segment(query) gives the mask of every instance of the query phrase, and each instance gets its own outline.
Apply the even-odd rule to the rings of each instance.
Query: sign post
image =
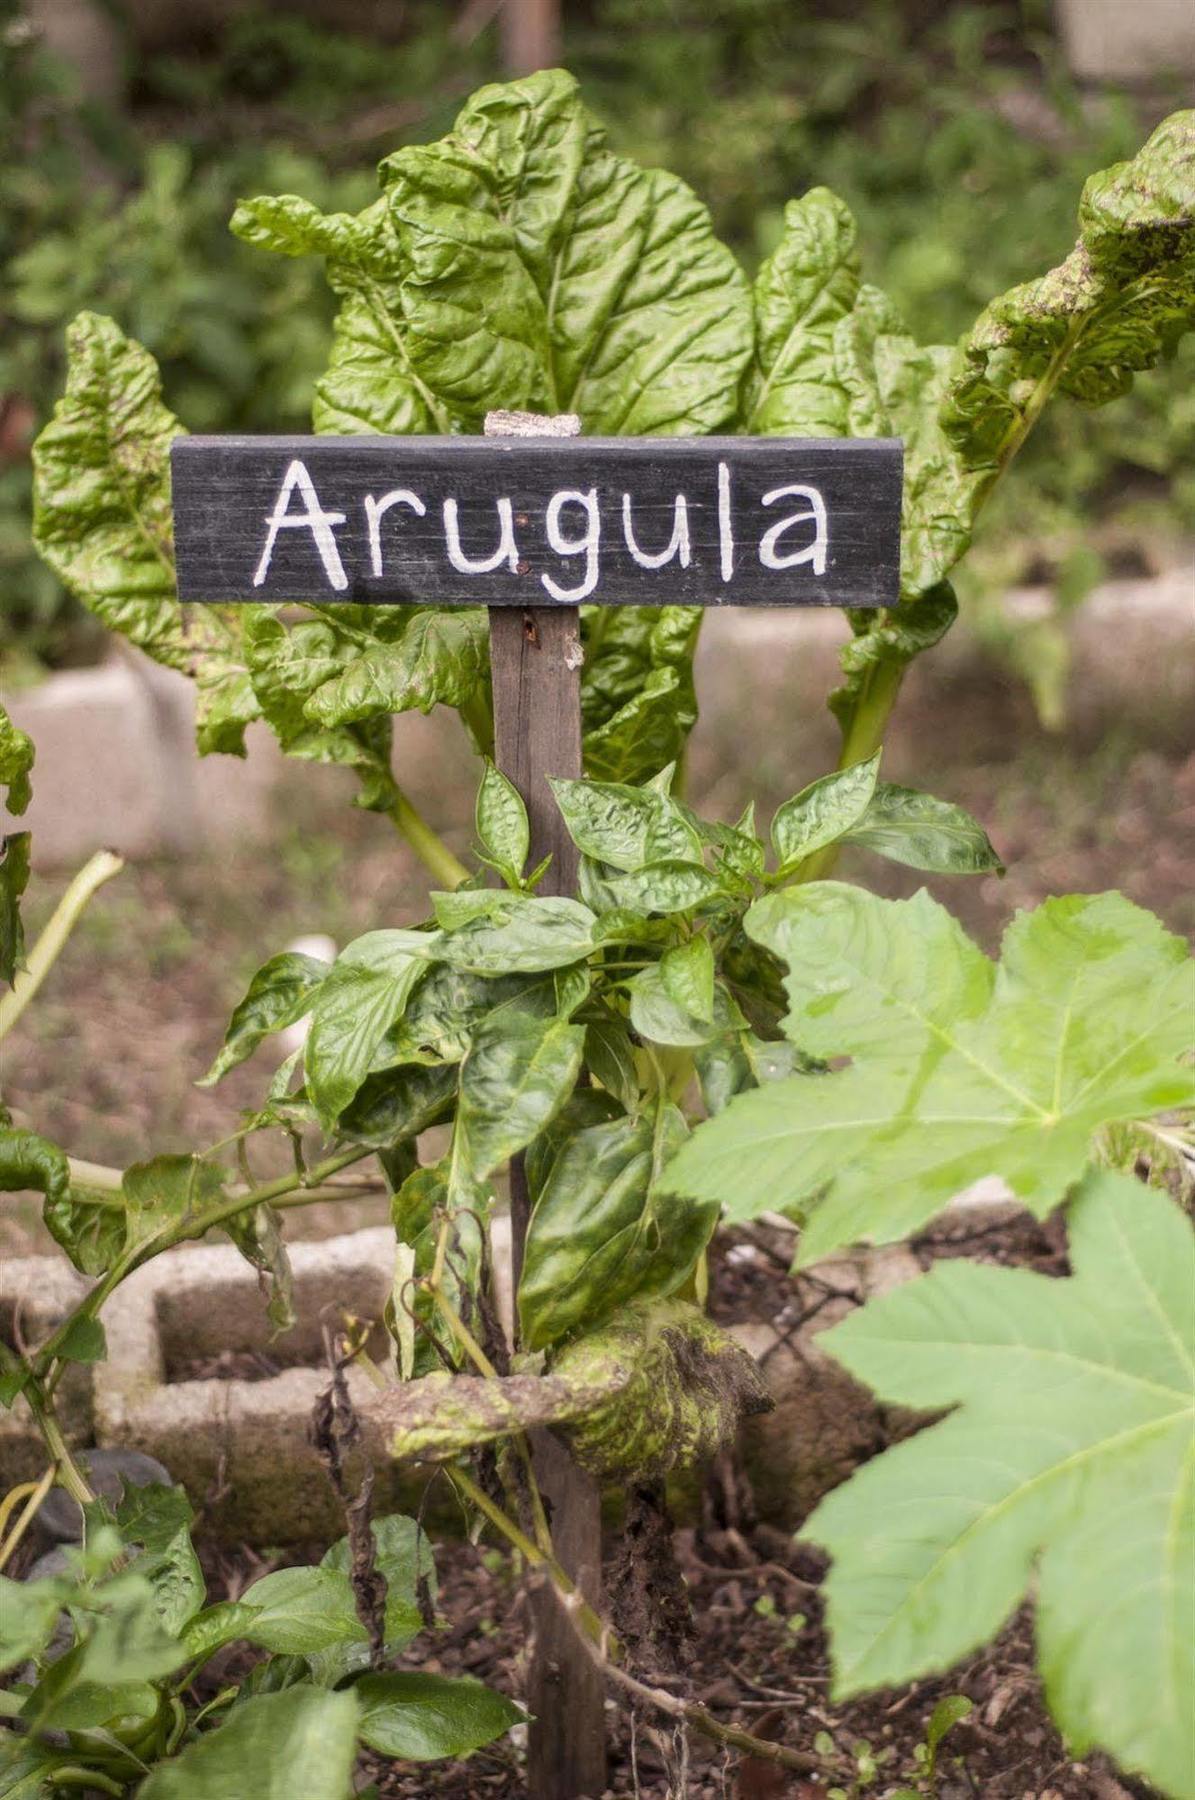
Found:
[[[540,892],[561,895],[576,888],[577,854],[549,791],[548,778],[582,775],[580,605],[888,606],[898,598],[902,452],[896,440],[680,439],[581,439],[577,417],[492,412],[482,438],[179,438],[171,448],[179,598],[185,601],[298,601],[489,606],[496,763],[522,794],[529,815],[532,864],[552,853]],[[530,1673],[529,1792],[539,1800],[597,1799],[606,1787],[604,1681],[551,1592],[542,1589],[534,1598],[535,1642]],[[548,1503],[557,1558],[593,1605],[599,1600],[601,1535],[599,1489],[549,1432],[533,1433],[536,1478]],[[512,1252],[516,1287],[530,1210],[522,1157],[511,1168]]]

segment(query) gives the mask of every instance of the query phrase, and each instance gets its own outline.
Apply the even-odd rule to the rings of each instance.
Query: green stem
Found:
[[[452,890],[469,877],[469,870],[457,859],[400,789],[388,815],[398,830],[441,886]]]
[[[109,851],[101,851],[96,853],[72,880],[50,919],[29,954],[25,969],[18,974],[12,988],[0,1001],[0,1039],[10,1031],[37,992],[86,906],[99,887],[119,873],[124,866],[123,860]]]
[[[907,665],[904,661],[894,659],[874,664],[868,672],[843,735],[843,741],[837,767],[843,770],[869,758],[882,744],[889,719],[902,685]],[[827,878],[836,864],[841,847],[839,843],[831,843],[807,857],[798,867],[794,880],[795,885]]]

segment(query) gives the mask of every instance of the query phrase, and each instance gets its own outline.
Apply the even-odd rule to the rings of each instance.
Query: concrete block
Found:
[[[1058,0],[1058,19],[1066,57],[1074,74],[1085,80],[1114,82],[1143,81],[1169,74],[1195,74],[1195,9],[1190,0],[1138,0],[1131,6],[1123,0]]]

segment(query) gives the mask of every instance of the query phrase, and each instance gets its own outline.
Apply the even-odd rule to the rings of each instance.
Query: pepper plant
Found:
[[[387,1414],[394,1457],[443,1462],[470,1506],[567,1597],[525,1434],[552,1425],[599,1479],[650,1491],[729,1441],[741,1414],[770,1403],[751,1358],[703,1314],[705,1253],[719,1220],[782,1211],[798,1225],[802,1264],[855,1241],[906,1237],[978,1177],[996,1175],[1036,1214],[1067,1205],[1075,1272],[1067,1281],[955,1264],[866,1309],[827,1341],[846,1364],[896,1400],[950,1417],[877,1460],[824,1504],[808,1529],[833,1552],[829,1609],[839,1693],[942,1668],[996,1630],[1037,1570],[1042,1661],[1051,1705],[1076,1746],[1096,1741],[1178,1797],[1194,1792],[1181,1516],[1190,1499],[1190,1232],[1171,1195],[1108,1170],[1137,1164],[1179,1180],[1189,1158],[1191,963],[1155,919],[1117,895],[1055,898],[1013,924],[995,966],[925,894],[896,904],[830,878],[845,843],[938,875],[1000,870],[984,828],[951,802],[881,779],[883,733],[909,663],[948,630],[957,611],[949,580],[984,503],[1055,392],[1091,405],[1116,398],[1195,321],[1195,113],[1167,119],[1133,161],[1090,178],[1067,262],[993,302],[958,346],[917,344],[862,272],[849,211],[825,189],[789,202],[782,241],[750,285],[684,183],[613,155],[567,74],[551,72],[475,94],[448,139],[387,157],[378,199],[360,215],[324,214],[296,195],[245,201],[232,219],[239,237],[282,255],[321,255],[340,308],[313,416],[319,432],[472,431],[491,407],[576,412],[595,434],[901,435],[906,448],[900,605],[855,615],[832,708],[843,730],[840,765],[794,793],[761,833],[750,808],[733,824],[701,817],[683,797],[683,751],[697,713],[691,661],[701,616],[685,608],[593,609],[584,620],[584,779],[555,782],[556,801],[582,859],[576,897],[543,897],[521,797],[494,766],[484,613],[415,606],[180,607],[173,587],[168,450],[178,432],[149,356],[106,318],[76,320],[66,393],[35,449],[37,546],[108,626],[196,682],[199,749],[243,754],[245,726],[264,717],[289,755],[351,767],[363,806],[388,816],[433,875],[427,916],[370,930],[331,962],[283,951],[254,976],[204,1081],[216,1082],[271,1034],[309,1015],[310,1031],[234,1134],[286,1133],[297,1150],[292,1174],[248,1188],[216,1152],[100,1171],[22,1128],[0,1140],[2,1185],[41,1189],[49,1231],[97,1285],[69,1320],[4,1375],[42,1424],[52,1471],[91,1502],[52,1413],[63,1365],[103,1353],[101,1306],[128,1273],[165,1248],[220,1226],[273,1277],[276,1322],[289,1304],[278,1208],[355,1189],[340,1171],[375,1163],[389,1189],[396,1239]],[[457,711],[482,760],[472,864],[450,852],[403,787],[394,718],[441,704]],[[572,1596],[569,1616],[614,1680],[693,1729],[805,1772],[843,1775],[817,1751],[763,1743],[635,1676],[617,1627]],[[494,1320],[489,1229],[503,1165],[519,1154],[533,1202],[509,1345]],[[167,1728],[142,1794],[154,1800],[190,1758],[219,1760],[237,1709]],[[3,946],[14,963],[27,843],[4,862]],[[1123,1630],[1095,1630],[1085,1568],[1096,1555]],[[339,1666],[324,1686],[349,1709],[380,1674]],[[30,752],[5,730],[0,770],[22,793]],[[29,954],[38,980],[69,920]],[[306,1793],[341,1800],[347,1777],[338,1769]],[[0,1031],[32,996],[19,979]],[[302,1155],[313,1131],[328,1140],[318,1163]],[[105,1581],[101,1534],[87,1579]]]

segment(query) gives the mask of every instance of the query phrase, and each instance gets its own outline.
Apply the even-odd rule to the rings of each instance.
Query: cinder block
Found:
[[[1082,79],[1115,82],[1146,80],[1166,74],[1195,74],[1195,9],[1190,0],[1138,0],[1130,6],[1123,0],[1058,0],[1058,15],[1065,52],[1072,71]]]

